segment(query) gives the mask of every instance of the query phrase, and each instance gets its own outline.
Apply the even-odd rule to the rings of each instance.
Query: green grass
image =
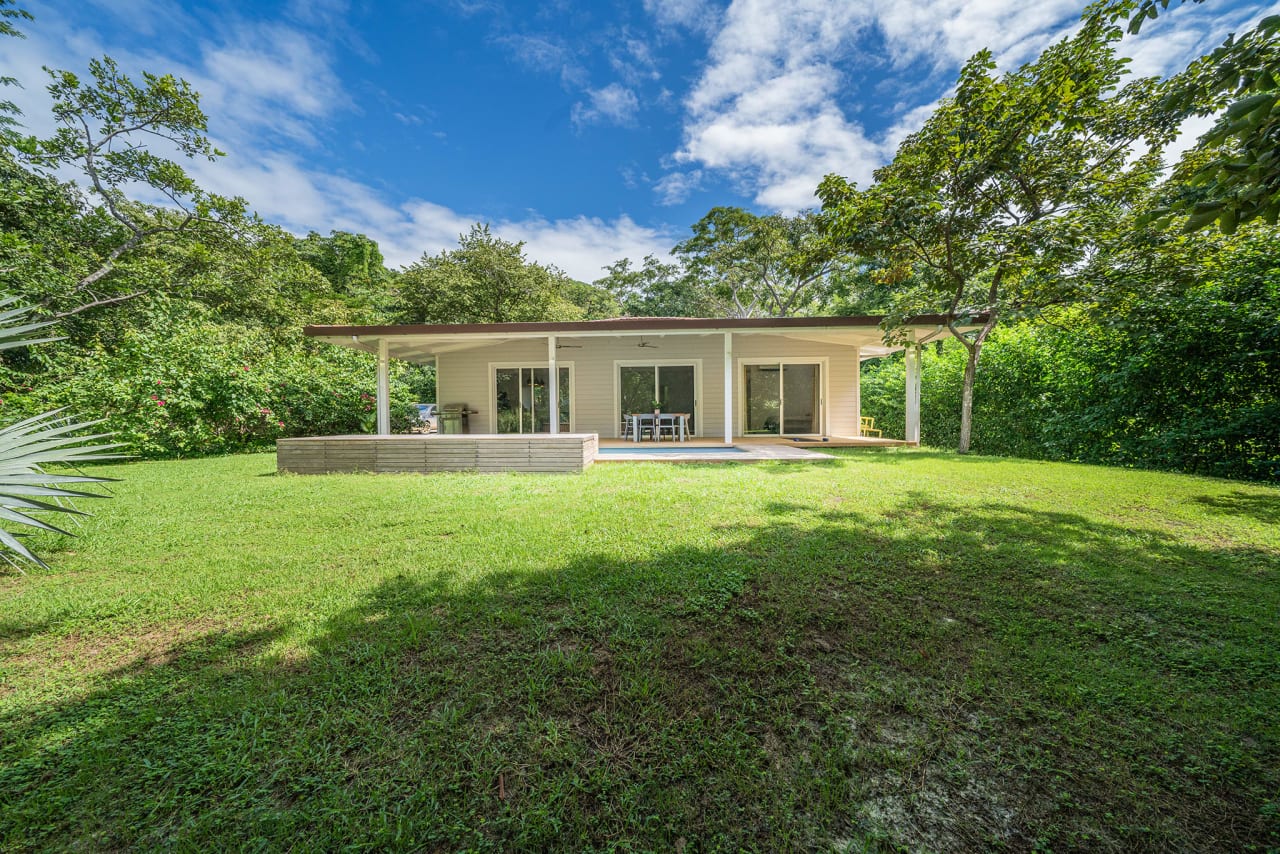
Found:
[[[115,466],[124,481],[75,540],[43,544],[53,569],[0,577],[0,849],[639,849],[1234,850],[1280,846],[1280,490],[1184,476],[907,451],[855,451],[819,465],[598,465],[583,476],[274,476],[271,455]]]

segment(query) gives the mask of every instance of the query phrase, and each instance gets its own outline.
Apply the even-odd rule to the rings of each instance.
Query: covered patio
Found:
[[[407,470],[435,471],[434,452],[419,453],[407,440],[454,448],[454,457],[478,470],[500,470],[507,461],[518,470],[579,470],[599,459],[635,459],[647,449],[658,459],[690,458],[696,448],[706,449],[697,456],[747,460],[735,447],[752,458],[821,458],[822,448],[910,445],[920,442],[920,347],[946,333],[945,317],[915,317],[892,344],[885,343],[878,316],[781,318],[632,318],[571,322],[374,326],[310,326],[304,333],[322,341],[376,356],[376,432],[370,436],[280,440],[281,470]],[[391,359],[436,366],[438,402],[462,405],[471,416],[464,436],[398,436],[391,433],[389,381]],[[904,436],[871,435],[861,414],[860,363],[904,350],[907,375]],[[683,453],[655,449],[675,443],[675,430],[634,443],[627,424],[650,412],[678,415]],[[370,452],[379,440],[394,443],[402,460],[390,469],[378,461],[395,455]],[[564,452],[563,444],[591,435],[590,447]],[[336,465],[315,462],[320,447]],[[584,463],[563,466],[581,451]],[[456,453],[464,445],[475,452]]]

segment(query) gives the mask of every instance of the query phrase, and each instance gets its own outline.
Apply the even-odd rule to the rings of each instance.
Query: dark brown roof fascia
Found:
[[[719,330],[854,327],[875,327],[883,321],[883,316],[849,316],[845,317],[733,318],[623,318],[589,321],[498,323],[337,326],[309,325],[304,328],[304,334],[311,337],[356,336],[530,333],[563,333],[609,331]],[[946,315],[921,315],[908,319],[908,325],[947,325]]]

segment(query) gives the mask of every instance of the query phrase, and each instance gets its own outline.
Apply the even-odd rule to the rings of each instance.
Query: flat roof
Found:
[[[473,334],[492,335],[528,333],[565,334],[610,331],[628,332],[706,330],[711,331],[832,328],[845,327],[866,328],[879,326],[885,318],[879,315],[825,316],[765,318],[628,317],[581,321],[495,323],[372,325],[309,325],[304,328],[304,334],[311,337],[370,336],[376,337]],[[902,325],[916,327],[932,327],[945,326],[949,319],[946,314],[912,316]]]

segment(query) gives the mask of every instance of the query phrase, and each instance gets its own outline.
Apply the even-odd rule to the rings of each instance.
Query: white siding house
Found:
[[[907,442],[919,442],[918,346],[945,333],[944,317],[919,317],[899,333],[902,344],[885,344],[879,317],[817,317],[768,319],[626,318],[598,321],[494,324],[306,327],[307,336],[378,355],[378,434],[390,434],[386,368],[391,358],[437,366],[437,399],[442,405],[466,404],[471,434],[529,434],[596,433],[602,440],[621,437],[624,414],[654,407],[686,414],[693,436],[732,442],[738,437],[858,437],[860,433],[860,361],[907,349]]]

